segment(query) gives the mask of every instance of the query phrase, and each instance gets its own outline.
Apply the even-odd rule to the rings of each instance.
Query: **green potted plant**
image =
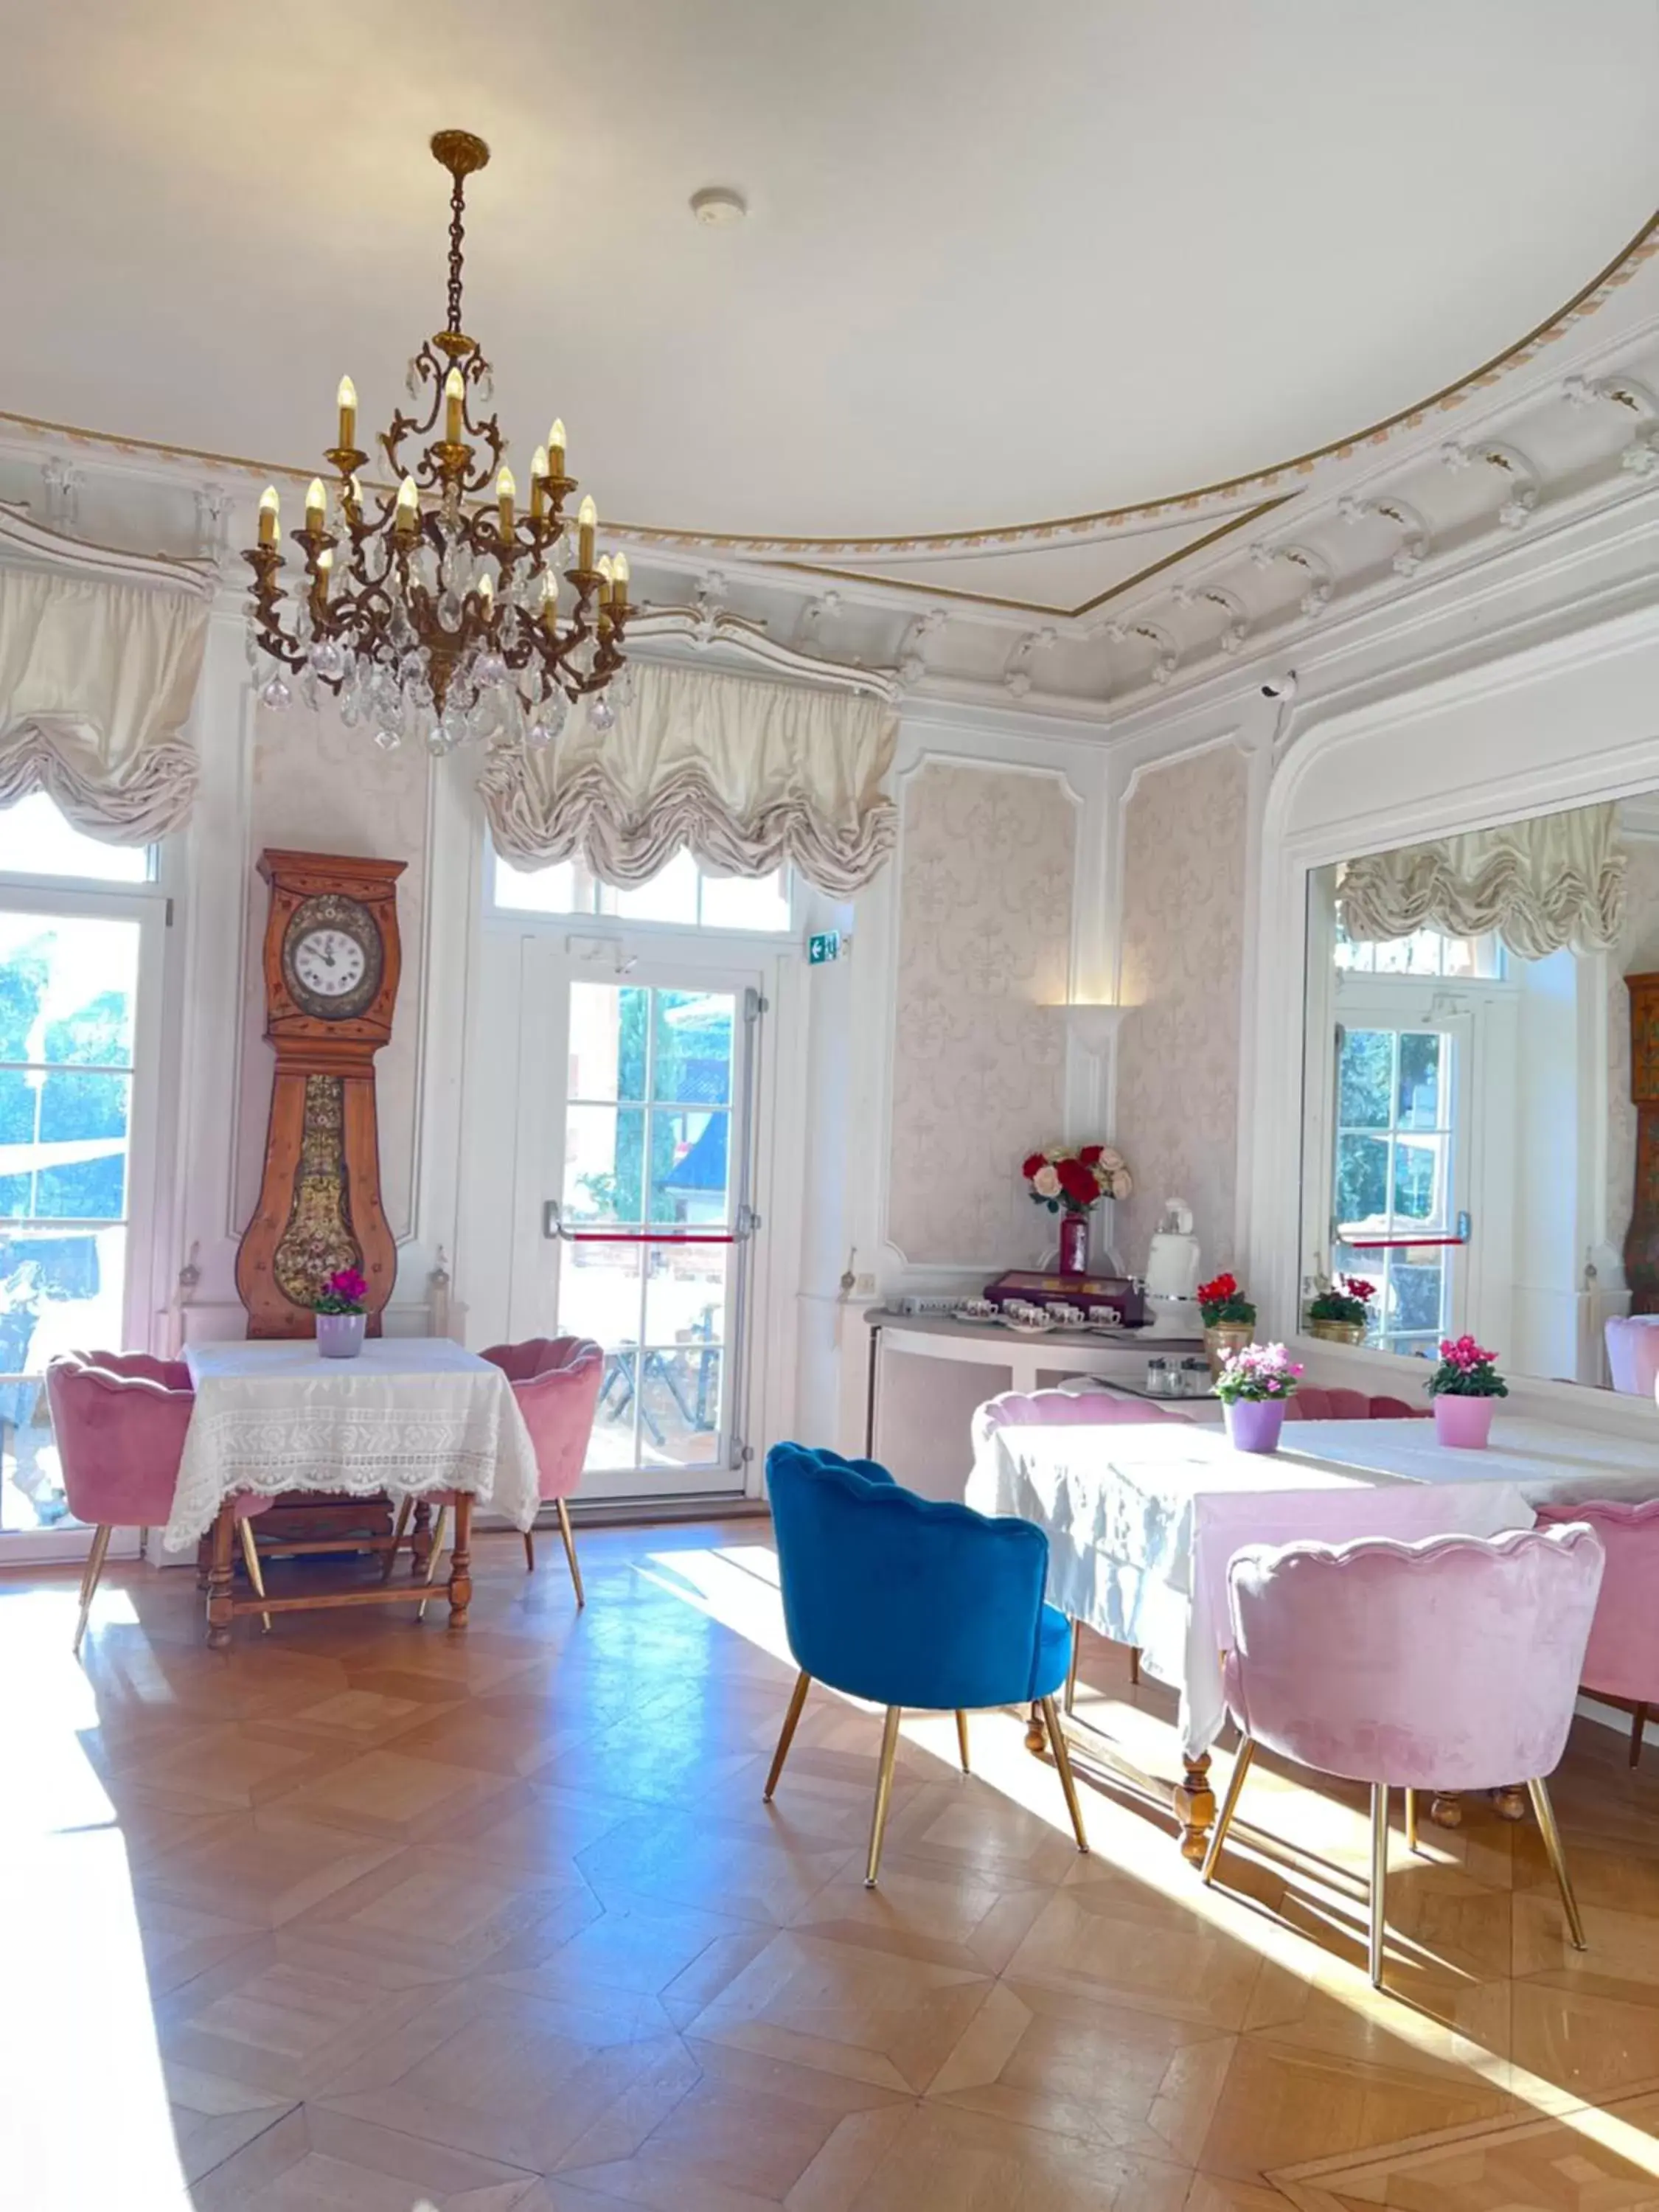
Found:
[[[1439,1346],[1439,1363],[1425,1386],[1432,1401],[1437,1442],[1455,1448],[1482,1449],[1487,1446],[1496,1401],[1508,1395],[1506,1382],[1495,1368],[1496,1353],[1480,1346],[1473,1336],[1467,1334],[1455,1340],[1442,1339]]]
[[[1256,1318],[1256,1308],[1243,1293],[1233,1273],[1224,1273],[1198,1286],[1196,1295],[1204,1327],[1204,1340],[1212,1375],[1219,1376],[1224,1361],[1228,1353],[1249,1345]]]
[[[1305,1317],[1310,1334],[1321,1340],[1357,1346],[1364,1342],[1369,1317],[1369,1301],[1375,1296],[1376,1285],[1350,1274],[1328,1280],[1322,1277],[1316,1283],[1315,1293],[1307,1305]]]

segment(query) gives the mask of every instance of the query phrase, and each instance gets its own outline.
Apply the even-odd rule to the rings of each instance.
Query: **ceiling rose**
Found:
[[[479,412],[493,398],[493,373],[477,341],[462,329],[465,181],[489,161],[489,148],[472,132],[447,129],[432,137],[431,153],[453,178],[447,322],[410,360],[407,381],[414,412],[398,411],[378,441],[398,489],[367,500],[358,472],[371,457],[356,446],[357,393],[349,375],[339,381],[337,445],[326,452],[334,482],[311,481],[302,526],[289,534],[301,560],[285,584],[277,490],[268,486],[260,500],[258,543],[243,556],[254,572],[248,637],[264,704],[282,708],[291,696],[283,669],[299,672],[305,688],[332,690],[349,726],[368,721],[385,748],[411,736],[441,755],[465,742],[544,745],[559,733],[572,702],[586,697],[590,726],[603,732],[615,717],[605,691],[623,665],[623,637],[629,616],[627,556],[595,556],[596,510],[590,496],[577,509],[574,549],[564,510],[578,483],[566,473],[566,431],[557,420],[531,463],[529,512],[522,514],[496,416]]]

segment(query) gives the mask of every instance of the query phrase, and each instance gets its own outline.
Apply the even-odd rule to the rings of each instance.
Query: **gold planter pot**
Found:
[[[1308,1333],[1317,1340],[1354,1346],[1363,1345],[1365,1334],[1365,1323],[1325,1319],[1310,1321],[1307,1325]]]
[[[1204,1343],[1212,1376],[1219,1376],[1225,1358],[1231,1353],[1249,1346],[1254,1340],[1254,1323],[1224,1322],[1205,1327]]]

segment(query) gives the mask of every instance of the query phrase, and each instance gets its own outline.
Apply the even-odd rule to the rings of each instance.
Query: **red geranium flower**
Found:
[[[1238,1286],[1235,1275],[1224,1272],[1208,1283],[1199,1285],[1196,1295],[1200,1304],[1224,1304],[1237,1295]]]

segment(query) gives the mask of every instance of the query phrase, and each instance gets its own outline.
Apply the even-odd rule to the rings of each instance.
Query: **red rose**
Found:
[[[1034,1177],[1044,1164],[1044,1155],[1039,1152],[1028,1156],[1023,1163],[1022,1173],[1028,1179]]]
[[[1078,1159],[1066,1159],[1055,1164],[1063,1195],[1085,1207],[1091,1206],[1099,1197],[1098,1188],[1092,1174]]]
[[[1101,1143],[1083,1146],[1078,1155],[1079,1162],[1084,1167],[1092,1169],[1100,1162],[1105,1148]]]

